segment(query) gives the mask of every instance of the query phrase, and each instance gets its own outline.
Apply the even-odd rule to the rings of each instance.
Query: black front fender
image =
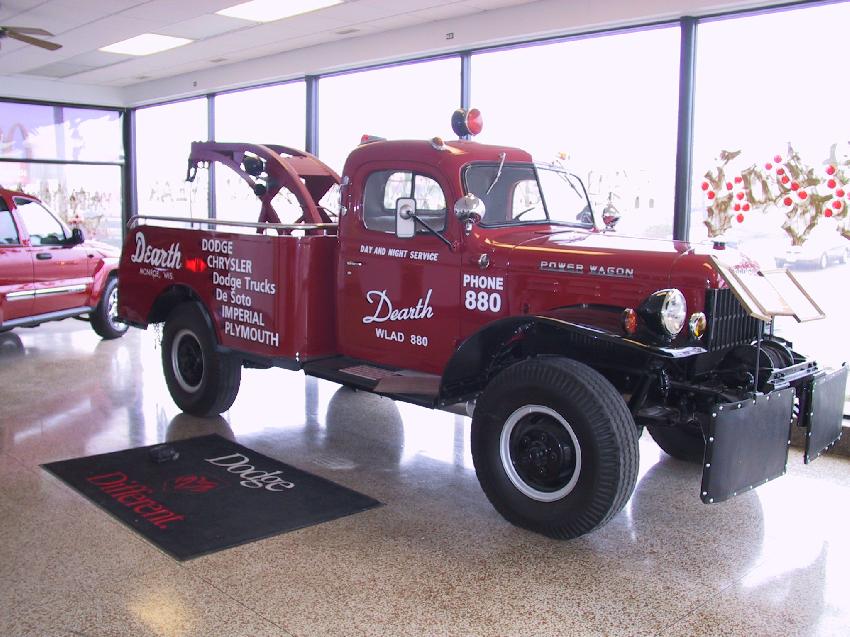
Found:
[[[528,357],[548,355],[569,357],[599,369],[604,369],[607,365],[645,370],[651,359],[675,360],[706,353],[703,347],[674,348],[643,343],[605,329],[570,320],[569,312],[561,311],[558,316],[540,315],[513,316],[495,321],[469,337],[462,343],[448,363],[443,374],[440,391],[440,402],[446,404],[469,398],[483,389],[489,379],[509,364]],[[599,313],[600,323],[610,322],[611,311],[582,308],[580,317],[585,321],[595,313]]]

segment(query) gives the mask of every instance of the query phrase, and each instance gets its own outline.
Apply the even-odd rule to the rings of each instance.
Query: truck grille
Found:
[[[758,337],[759,331],[763,329],[763,322],[750,316],[735,296],[731,289],[725,289],[710,289],[706,291],[706,299],[705,310],[708,326],[707,338],[706,343],[709,351],[715,351],[743,344],[748,344]]]

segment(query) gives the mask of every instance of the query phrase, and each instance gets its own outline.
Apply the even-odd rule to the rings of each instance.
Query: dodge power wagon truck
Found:
[[[113,246],[85,240],[81,229],[70,229],[32,195],[0,188],[0,332],[21,327],[34,327],[42,323],[71,317],[87,319],[96,333],[104,339],[112,339],[122,336],[127,330],[127,325],[117,319],[117,274],[119,250]]]
[[[136,216],[131,219],[120,266],[119,317],[134,326],[164,323],[161,351],[165,377],[174,402],[187,413],[206,415],[226,411],[238,395],[241,368],[278,366],[428,407],[468,405],[472,412],[472,452],[479,483],[496,509],[512,523],[556,538],[574,538],[603,525],[623,507],[634,489],[638,468],[638,438],[644,427],[671,456],[703,463],[701,497],[706,504],[722,501],[785,473],[792,425],[806,432],[806,462],[817,456],[840,436],[847,366],[828,372],[773,334],[773,318],[787,314],[805,320],[823,317],[815,303],[785,270],[760,273],[755,263],[722,245],[702,248],[684,242],[630,238],[614,234],[591,204],[581,180],[558,166],[538,164],[523,150],[468,141],[481,120],[475,111],[454,113],[453,123],[460,140],[387,141],[368,137],[347,158],[341,179],[314,156],[284,146],[193,142],[188,177],[212,162],[233,169],[259,199],[257,222]],[[280,207],[297,200],[297,218],[282,224]],[[320,203],[337,184],[340,198],[338,212]]]

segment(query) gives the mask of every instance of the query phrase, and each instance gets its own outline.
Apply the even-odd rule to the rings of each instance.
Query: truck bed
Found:
[[[301,361],[334,355],[336,351],[335,302],[335,273],[338,245],[336,234],[273,235],[247,234],[201,228],[179,228],[156,225],[137,225],[129,230],[121,263],[119,314],[130,323],[144,327],[150,323],[162,321],[170,298],[187,294],[203,304],[212,320],[220,343],[223,347],[269,359],[287,359]]]

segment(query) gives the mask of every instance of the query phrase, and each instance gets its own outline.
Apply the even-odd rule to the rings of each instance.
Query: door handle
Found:
[[[53,258],[51,253],[38,253],[36,254],[36,258],[40,260],[49,260]]]

